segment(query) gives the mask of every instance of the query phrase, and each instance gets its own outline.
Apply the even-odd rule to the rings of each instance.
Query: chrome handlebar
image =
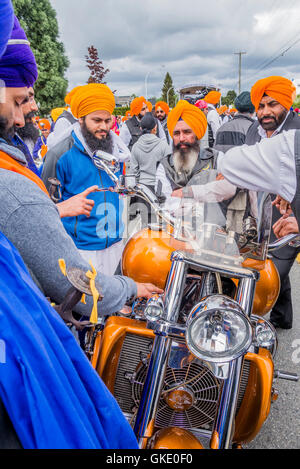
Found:
[[[268,248],[268,252],[272,252],[285,246],[288,244],[291,246],[296,248],[300,246],[300,235],[293,233],[295,234],[290,234],[283,237],[269,244]]]
[[[97,168],[105,171],[111,178],[115,185],[113,189],[114,192],[125,195],[136,195],[148,202],[158,217],[174,228],[176,228],[176,218],[171,215],[168,211],[162,209],[162,208],[159,204],[155,195],[152,191],[142,184],[136,184],[132,187],[126,185],[126,178],[135,176],[126,176],[122,175],[119,177],[115,174],[119,169],[119,162],[114,156],[102,151],[97,151],[93,156],[93,162]],[[268,252],[272,252],[281,248],[289,244],[291,246],[295,248],[300,247],[300,234],[290,234],[273,242],[268,245]]]

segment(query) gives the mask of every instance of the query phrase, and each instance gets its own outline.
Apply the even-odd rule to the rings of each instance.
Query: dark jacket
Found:
[[[251,118],[249,114],[237,114],[229,121],[225,123],[221,126],[217,132],[216,136],[216,140],[214,146],[215,149],[224,153],[234,146],[239,146],[244,144],[246,139],[246,135],[250,126],[254,123],[254,119]]]

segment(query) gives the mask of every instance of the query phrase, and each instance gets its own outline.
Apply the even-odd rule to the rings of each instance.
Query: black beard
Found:
[[[31,139],[35,144],[40,134],[38,129],[36,128],[31,120],[32,117],[34,117],[34,113],[33,112],[28,114],[25,117],[25,126],[21,128],[18,128],[17,132],[21,139],[25,140],[26,139]]]
[[[260,124],[265,131],[275,131],[283,122],[287,115],[288,111],[282,111],[277,117],[271,116],[264,116],[263,118],[259,119],[258,120]],[[268,123],[264,123],[264,119],[267,117],[273,120],[272,121]]]
[[[8,123],[7,119],[3,116],[0,115],[0,138],[2,138],[9,143],[11,143],[10,141],[14,136],[16,132],[16,128],[14,126],[10,128],[8,128]]]
[[[112,154],[113,147],[112,138],[109,132],[107,134],[105,138],[99,139],[92,134],[88,129],[86,125],[85,120],[81,125],[81,131],[84,138],[88,146],[93,153],[96,151],[101,150],[106,152]]]

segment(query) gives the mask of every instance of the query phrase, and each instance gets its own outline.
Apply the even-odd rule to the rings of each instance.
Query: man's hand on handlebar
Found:
[[[150,283],[136,283],[137,287],[137,293],[136,297],[143,297],[149,299],[156,293],[158,294],[162,294],[164,291],[161,289]]]
[[[284,215],[273,225],[273,229],[274,233],[277,238],[281,238],[289,234],[294,233],[299,233],[299,229],[298,224],[296,218],[292,216]]]

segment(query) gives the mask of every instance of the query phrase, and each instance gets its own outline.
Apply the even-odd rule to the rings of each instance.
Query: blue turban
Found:
[[[15,16],[13,28],[10,39],[8,42],[7,47],[0,61],[0,79],[4,81],[6,86],[10,88],[27,87],[32,87],[37,79],[38,73],[35,58],[24,31],[21,27],[17,18]]]
[[[7,44],[7,42],[10,37],[13,25],[13,18],[14,20],[13,12],[13,8],[10,0],[2,0],[0,6],[0,58],[5,51]]]

